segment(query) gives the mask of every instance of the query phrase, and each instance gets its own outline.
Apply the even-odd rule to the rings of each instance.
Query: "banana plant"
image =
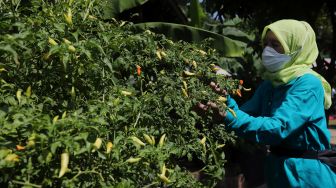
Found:
[[[231,39],[223,35],[217,34],[217,33],[202,29],[185,25],[179,24],[160,22],[148,22],[146,23],[133,24],[133,28],[136,30],[147,30],[145,29],[151,30],[155,32],[164,34],[168,37],[173,39],[177,41],[180,40],[196,43],[201,43],[208,38],[214,39],[210,41],[212,47],[219,51],[223,56],[228,57],[240,57],[244,54],[246,43],[236,40]]]
[[[189,42],[198,43],[202,42],[208,38],[212,38],[211,43],[212,47],[221,52],[223,56],[228,57],[242,57],[244,53],[246,46],[246,37],[243,32],[237,29],[233,30],[231,27],[228,31],[224,29],[218,33],[216,30],[210,31],[212,30],[205,29],[205,23],[207,16],[199,1],[197,0],[191,0],[189,8],[188,15],[190,19],[189,25],[177,24],[173,23],[161,22],[145,22],[132,25],[134,29],[138,31],[149,29],[157,33],[165,34],[168,37],[175,41],[181,40]],[[105,17],[110,18],[116,17],[116,16],[124,11],[131,9],[144,4],[148,2],[148,0],[108,0],[105,9]],[[239,31],[237,38],[234,34],[236,30]],[[228,37],[224,35],[228,33]],[[235,41],[230,37],[234,37]]]
[[[106,0],[104,4],[106,5],[104,9],[105,11],[104,10],[105,17],[109,18],[113,18],[117,16],[119,14],[125,11],[133,8],[144,4],[150,0]]]

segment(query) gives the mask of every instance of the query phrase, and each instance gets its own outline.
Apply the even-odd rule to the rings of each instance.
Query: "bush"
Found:
[[[121,21],[100,19],[102,8],[98,2],[81,0],[75,1],[51,3],[36,0],[25,4],[6,3],[1,10],[3,16],[0,22],[0,79],[1,83],[0,108],[0,183],[12,187],[19,185],[38,187],[44,186],[63,187],[160,187],[166,185],[176,187],[193,187],[214,186],[224,175],[225,156],[222,147],[229,142],[234,142],[235,136],[231,133],[225,131],[223,124],[214,125],[210,116],[200,118],[192,109],[197,102],[204,100],[217,100],[218,96],[213,93],[208,86],[210,81],[217,81],[232,94],[240,93],[240,81],[214,74],[213,63],[228,68],[235,63],[235,59],[225,58],[209,47],[206,40],[201,46],[180,41],[173,42],[163,36],[147,31],[140,33],[133,33],[130,29],[132,23]],[[195,161],[206,177],[202,182],[194,178],[186,165],[186,161]]]

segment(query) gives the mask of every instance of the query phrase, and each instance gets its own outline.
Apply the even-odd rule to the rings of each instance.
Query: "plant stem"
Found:
[[[40,185],[33,184],[29,182],[22,182],[14,180],[13,179],[12,183],[21,185],[34,187],[41,188],[43,187]]]
[[[159,182],[154,182],[152,183],[147,185],[142,188],[148,188],[154,185],[159,184]]]
[[[99,176],[103,182],[104,180],[104,179],[102,175],[100,175],[102,174],[93,170],[89,171],[79,171],[74,177],[69,180],[72,181],[78,177],[83,174],[90,174],[90,173],[99,175]]]

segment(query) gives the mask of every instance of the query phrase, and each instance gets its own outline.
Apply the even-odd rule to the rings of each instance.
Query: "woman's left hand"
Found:
[[[214,111],[213,112],[213,114],[212,118],[215,123],[222,123],[224,119],[226,116],[226,112],[221,112],[216,104],[216,103],[210,101],[206,103],[208,104],[198,103],[197,102],[196,109],[197,111],[193,110],[198,114],[200,114],[199,112],[203,113],[204,114],[210,110]]]

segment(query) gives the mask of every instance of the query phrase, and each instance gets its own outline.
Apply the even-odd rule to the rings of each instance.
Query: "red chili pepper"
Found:
[[[137,75],[140,76],[141,74],[141,66],[137,65],[136,64],[137,71]]]

